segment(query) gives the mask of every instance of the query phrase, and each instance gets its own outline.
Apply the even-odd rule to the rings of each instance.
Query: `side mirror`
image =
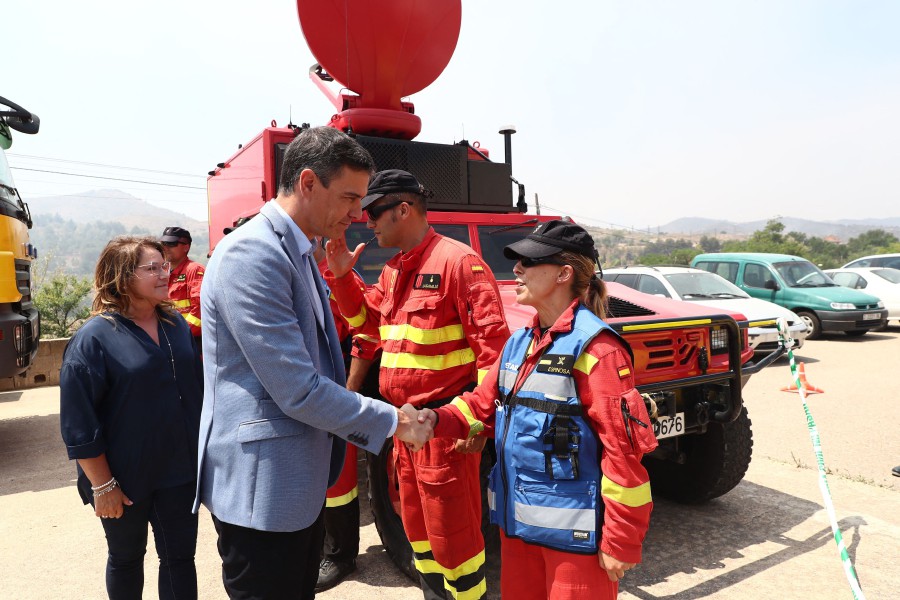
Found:
[[[774,280],[773,279],[769,279],[765,281],[764,286],[765,289],[769,289],[775,291],[777,291],[781,289],[780,285]]]

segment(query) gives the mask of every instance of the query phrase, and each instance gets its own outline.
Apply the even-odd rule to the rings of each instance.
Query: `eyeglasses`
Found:
[[[398,200],[377,206],[371,206],[365,209],[369,220],[373,221],[377,221],[385,212],[398,206],[404,202],[403,200]]]
[[[541,265],[551,265],[562,266],[566,263],[563,263],[551,256],[551,257],[534,258],[524,257],[520,257],[519,261],[523,268],[528,268]]]
[[[171,269],[171,263],[167,261],[160,264],[161,263],[152,262],[144,265],[140,265],[135,268],[135,277],[142,278],[137,272],[147,273],[152,277],[157,277],[157,278],[170,275]]]
[[[160,242],[162,246],[169,247],[175,247],[181,244],[186,244],[186,242],[177,241],[175,242]]]

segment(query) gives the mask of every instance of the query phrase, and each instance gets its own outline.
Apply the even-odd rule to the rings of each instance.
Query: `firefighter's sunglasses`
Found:
[[[520,257],[519,261],[523,268],[530,268],[535,266],[549,264],[549,265],[564,266],[565,263],[562,262],[555,257],[551,255],[552,256],[539,258]]]
[[[404,202],[403,200],[395,200],[395,201],[376,206],[371,206],[364,209],[370,221],[374,222],[378,220],[385,212],[398,206]]]

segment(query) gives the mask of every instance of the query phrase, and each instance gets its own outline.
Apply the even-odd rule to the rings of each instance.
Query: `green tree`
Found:
[[[882,229],[874,229],[865,232],[856,237],[849,240],[847,244],[847,250],[849,255],[855,257],[873,254],[878,254],[896,252],[900,247],[898,238],[894,235]]]
[[[722,244],[718,238],[704,235],[699,241],[699,245],[702,252],[707,253],[712,253],[721,251]]]
[[[45,282],[35,294],[34,301],[41,315],[41,338],[57,338],[70,336],[90,314],[90,308],[86,300],[91,290],[91,282],[89,278],[80,278],[73,275],[58,274]]]

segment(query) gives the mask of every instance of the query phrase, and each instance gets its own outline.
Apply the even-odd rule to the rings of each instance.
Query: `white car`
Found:
[[[893,268],[871,267],[869,268],[847,268],[831,269],[823,271],[838,284],[845,287],[862,290],[871,295],[878,297],[883,303],[888,312],[887,320],[900,320],[900,270]]]
[[[649,266],[628,267],[603,269],[603,279],[625,285],[642,292],[742,313],[748,320],[749,345],[757,352],[771,352],[777,345],[779,339],[777,328],[770,321],[783,316],[788,324],[789,335],[795,340],[795,348],[801,348],[808,334],[807,326],[801,318],[792,311],[770,302],[753,298],[736,286],[718,275],[699,269],[683,267]]]
[[[883,254],[866,256],[852,261],[844,265],[841,269],[848,269],[876,267],[883,267],[900,269],[900,253],[894,253],[892,254]]]

